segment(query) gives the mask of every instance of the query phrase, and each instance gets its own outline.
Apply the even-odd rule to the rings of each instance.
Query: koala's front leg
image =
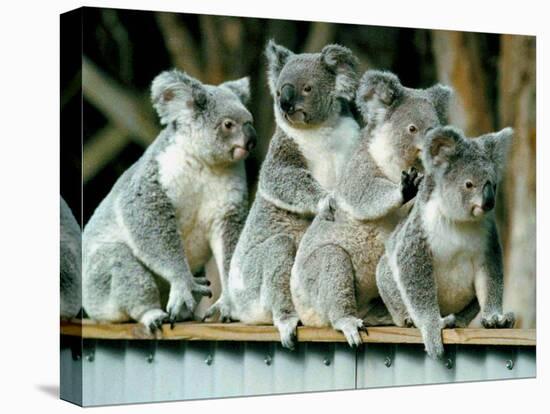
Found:
[[[439,317],[431,317],[428,319],[422,321],[419,326],[427,354],[432,358],[437,359],[442,359],[444,355],[444,351],[441,330],[447,328],[454,328],[456,323],[456,319],[453,313],[443,318]]]
[[[433,264],[430,250],[425,238],[418,233],[418,225],[410,225],[403,228],[400,236],[400,240],[393,251],[388,252],[388,261],[403,301],[414,324],[420,329],[427,353],[431,358],[442,359],[444,352],[441,330],[446,327],[454,326],[454,315],[450,315],[445,318],[441,318],[436,285],[433,275]]]
[[[412,168],[407,172],[403,171],[400,184],[398,185],[386,178],[377,175],[366,166],[356,169],[360,173],[356,173],[352,170],[347,176],[349,182],[339,190],[339,196],[344,204],[344,208],[358,220],[375,220],[383,217],[396,210],[415,197],[423,177],[416,169]]]
[[[515,315],[511,312],[503,313],[503,274],[502,253],[497,229],[493,219],[491,219],[483,261],[481,268],[477,271],[475,279],[475,285],[476,293],[481,309],[481,323],[486,328],[512,328],[515,322]]]
[[[377,266],[376,273],[376,281],[380,295],[383,301],[391,315],[394,325],[401,327],[412,327],[414,325],[403,300],[391,269],[388,262],[388,258],[385,253],[381,258]]]
[[[282,209],[305,215],[316,215],[319,210],[319,203],[329,194],[317,181],[308,169],[307,164],[296,143],[289,138],[276,135],[272,141],[272,145],[261,168],[258,191],[267,200]]]
[[[402,203],[404,204],[414,198],[418,192],[419,187],[424,177],[422,173],[418,172],[415,167],[411,167],[407,172],[402,171],[401,179],[400,188],[402,199]]]
[[[154,180],[150,180],[143,178],[131,182],[128,189],[117,200],[116,212],[118,220],[127,234],[132,251],[149,269],[170,283],[170,290],[166,309],[173,324],[185,304],[191,313],[197,305],[192,293],[211,296],[211,292],[209,288],[195,280],[190,269],[185,256],[174,208],[164,191]]]
[[[206,312],[203,318],[205,320],[212,317],[219,312],[221,322],[231,322],[231,310],[229,296],[227,289],[227,283],[231,259],[233,255],[238,239],[246,221],[247,211],[246,201],[243,201],[242,205],[224,214],[222,218],[214,224],[210,242],[214,257],[216,262],[221,284],[221,293],[219,298]]]

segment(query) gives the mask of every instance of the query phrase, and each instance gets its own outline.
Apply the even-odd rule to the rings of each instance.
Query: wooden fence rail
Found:
[[[190,322],[176,323],[172,330],[167,323],[154,336],[148,334],[142,325],[133,323],[113,324],[104,324],[83,320],[84,321],[61,322],[61,335],[74,336],[80,336],[84,338],[122,340],[141,340],[146,339],[169,340],[204,341],[243,341],[264,342],[279,341],[279,335],[277,329],[273,326],[254,326],[237,323],[224,324],[218,323],[202,323]],[[536,346],[536,329],[487,329],[465,328],[463,329],[443,329],[443,343],[448,344]],[[369,327],[367,333],[362,333],[362,338],[365,343],[397,343],[419,344],[423,342],[418,329],[393,327]],[[346,342],[343,334],[330,328],[316,328],[300,326],[297,332],[297,341],[302,342]]]

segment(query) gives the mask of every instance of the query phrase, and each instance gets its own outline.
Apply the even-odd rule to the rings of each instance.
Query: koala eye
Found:
[[[474,185],[473,184],[470,180],[468,180],[465,182],[465,186],[468,190],[469,189],[473,188]]]
[[[232,130],[232,129],[235,125],[236,124],[232,121],[230,120],[227,120],[223,121],[223,128],[228,131]]]
[[[414,134],[418,131],[418,129],[415,124],[410,124],[407,128],[409,132],[409,133]]]
[[[312,88],[310,85],[305,85],[303,89],[303,92],[307,94],[311,92]]]
[[[279,97],[280,97],[281,94],[279,90],[276,91],[276,96]]]

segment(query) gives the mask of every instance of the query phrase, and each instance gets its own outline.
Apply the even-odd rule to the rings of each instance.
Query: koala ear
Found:
[[[507,127],[498,132],[493,133],[481,138],[481,142],[500,174],[503,172],[514,132],[513,128]]]
[[[439,84],[436,84],[426,90],[436,110],[439,119],[441,124],[443,125],[447,124],[448,120],[448,115],[451,97],[453,93],[453,88]]]
[[[267,75],[269,87],[273,96],[276,92],[276,83],[280,73],[290,57],[294,55],[294,53],[284,47],[277,44],[271,39],[268,43],[265,50],[265,54],[267,58],[267,62],[268,66]]]
[[[437,167],[443,167],[448,165],[452,156],[456,153],[458,145],[462,139],[462,133],[456,128],[449,126],[435,128],[426,135],[426,144],[423,151],[423,156],[422,156],[424,165],[427,170],[432,170]]]
[[[207,99],[206,91],[201,82],[189,76],[185,73],[174,69],[175,70],[162,72],[153,80],[151,88],[151,99],[156,110],[160,118],[161,124],[167,124],[175,120],[181,113],[186,111],[191,112],[195,110],[201,110],[206,107]]]
[[[394,102],[400,98],[403,92],[403,88],[397,76],[390,72],[374,70],[367,70],[359,82],[359,86],[356,97],[356,104],[360,111],[367,125],[375,126],[385,115]]]
[[[358,82],[357,77],[357,71],[358,61],[350,49],[336,44],[332,44],[324,47],[321,52],[321,57],[323,64],[336,74],[335,89],[336,96],[343,98],[350,101],[354,99]]]
[[[225,88],[237,95],[241,102],[245,105],[247,104],[250,98],[250,81],[249,77],[244,77],[238,80],[228,81],[223,83],[218,86],[224,88]]]

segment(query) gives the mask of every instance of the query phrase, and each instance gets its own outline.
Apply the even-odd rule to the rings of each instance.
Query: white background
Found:
[[[35,2],[16,0],[3,1],[0,13],[0,83],[0,161],[0,330],[0,407],[5,412],[63,413],[77,411],[76,407],[55,398],[59,374],[58,355],[58,239],[59,147],[59,13],[78,7],[81,2],[65,0]],[[542,253],[538,255],[538,334],[538,379],[325,393],[154,404],[98,408],[93,412],[211,412],[295,412],[299,410],[312,412],[441,412],[458,413],[487,411],[493,414],[504,412],[538,412],[550,393],[548,331],[548,281],[544,230],[548,223],[548,193],[542,183],[550,179],[542,157],[550,155],[543,115],[549,112],[542,99],[548,96],[548,82],[544,83],[544,71],[548,72],[548,11],[544,9],[544,1],[407,1],[375,0],[356,2],[339,0],[325,4],[295,0],[257,1],[178,1],[88,1],[84,5],[296,19],[427,28],[439,28],[537,35],[538,181],[538,245]]]

